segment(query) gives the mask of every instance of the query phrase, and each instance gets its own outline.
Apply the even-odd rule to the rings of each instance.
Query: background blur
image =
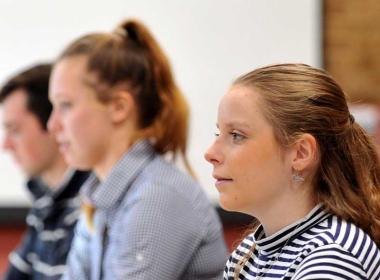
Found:
[[[2,40],[0,47],[0,83],[10,75],[38,61],[53,60],[70,41],[85,33],[95,31],[110,31],[126,17],[134,17],[140,19],[148,25],[170,58],[178,82],[191,106],[191,124],[189,150],[190,160],[203,186],[213,200],[217,202],[217,195],[211,176],[211,166],[203,158],[203,154],[212,141],[215,130],[216,112],[218,100],[237,76],[262,65],[283,62],[303,62],[320,67],[322,60],[321,4],[316,0],[296,0],[292,1],[272,0],[259,1],[251,0],[193,0],[189,1],[167,0],[115,0],[103,1],[83,0],[79,1],[71,0],[61,1],[39,0],[19,2],[12,0],[0,0],[0,32]],[[22,186],[24,179],[8,154],[1,151],[0,159],[0,206],[27,206],[28,198]]]
[[[155,35],[170,58],[176,77],[190,104],[192,113],[189,149],[189,157],[205,189],[217,207],[217,196],[211,177],[211,167],[203,160],[203,153],[213,140],[218,100],[236,76],[262,65],[283,62],[301,62],[327,69],[345,90],[352,102],[351,109],[357,120],[365,126],[376,139],[380,139],[379,118],[380,90],[380,0],[295,0],[291,1],[275,0],[165,0],[110,0],[106,1],[74,0],[59,1],[39,0],[26,1],[0,0],[0,83],[14,73],[37,62],[52,60],[69,41],[82,34],[91,31],[110,30],[126,17],[136,17],[145,22]],[[29,201],[23,185],[24,179],[7,153],[0,151],[0,274],[4,267],[7,254],[17,242],[23,230],[23,220]],[[220,210],[225,229],[226,241],[230,247],[250,220],[240,215],[226,213]]]

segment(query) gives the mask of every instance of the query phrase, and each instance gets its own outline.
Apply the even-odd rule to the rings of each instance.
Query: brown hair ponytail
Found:
[[[151,132],[154,138],[154,145],[157,151],[163,154],[167,152],[171,152],[175,155],[178,150],[181,153],[188,169],[191,170],[185,155],[187,143],[188,118],[189,112],[187,104],[181,92],[175,82],[168,59],[156,41],[145,26],[136,20],[129,20],[120,25],[125,31],[128,37],[136,42],[141,48],[145,49],[147,55],[149,59],[151,73],[154,87],[160,103],[161,111],[157,117],[153,122]],[[140,108],[145,108],[146,99],[141,100]]]
[[[380,245],[380,168],[379,158],[374,143],[362,128],[355,122],[348,109],[345,94],[339,85],[325,71],[301,64],[278,64],[257,69],[237,79],[235,84],[254,88],[261,96],[263,114],[273,127],[276,139],[284,147],[288,145],[302,133],[309,133],[316,138],[319,150],[319,165],[314,178],[314,192],[318,202],[322,203],[327,210],[346,220],[355,224],[367,232],[379,247]]]
[[[380,172],[378,155],[375,146],[363,128],[354,122],[349,118],[347,122],[348,124],[345,133],[338,135],[336,141],[339,142],[333,149],[320,145],[321,152],[323,155],[317,176],[320,187],[317,192],[318,199],[323,202],[329,210],[346,220],[354,223],[368,233],[377,244],[380,245],[380,205],[379,176]]]
[[[279,64],[259,68],[238,78],[233,85],[253,88],[260,96],[262,112],[273,128],[276,139],[283,147],[289,146],[301,133],[308,133],[314,136],[317,140],[319,152],[319,164],[313,181],[314,193],[317,201],[323,204],[326,210],[346,220],[355,224],[362,229],[380,246],[380,168],[379,157],[374,144],[363,128],[359,126],[349,112],[344,92],[327,72],[302,64]],[[240,271],[254,250],[254,245],[236,266],[234,279],[239,279]]]
[[[99,81],[94,86],[98,93],[99,100],[106,102],[109,98],[108,92],[104,88],[122,84],[131,92],[137,104],[139,117],[139,126],[145,132],[141,136],[151,139],[155,149],[159,154],[171,153],[174,158],[180,152],[188,171],[193,174],[186,156],[189,110],[186,102],[174,79],[168,59],[153,36],[143,24],[135,20],[126,20],[111,33],[93,33],[79,38],[69,45],[60,56],[59,60],[69,56],[83,55],[88,57],[88,71],[96,74]]]
[[[168,59],[157,42],[146,27],[137,20],[126,20],[112,32],[104,33],[94,33],[83,36],[71,43],[63,52],[57,61],[74,56],[85,56],[87,60],[87,69],[89,73],[95,74],[96,80],[91,82],[90,86],[94,88],[99,100],[103,102],[110,100],[110,88],[117,86],[125,87],[133,97],[137,108],[139,133],[137,138],[146,138],[151,141],[156,151],[160,154],[170,154],[174,160],[179,153],[182,157],[185,166],[191,175],[194,175],[186,156],[189,110],[186,102],[174,79]],[[92,216],[94,211],[90,205],[84,205],[85,212]],[[89,221],[93,220],[89,216]]]

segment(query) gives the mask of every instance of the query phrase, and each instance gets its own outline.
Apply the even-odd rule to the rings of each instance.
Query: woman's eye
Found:
[[[217,137],[221,136],[220,135],[220,132],[214,132],[214,136]]]
[[[233,141],[241,141],[245,139],[245,135],[244,137],[243,135],[236,132],[232,132],[229,134],[231,134]]]

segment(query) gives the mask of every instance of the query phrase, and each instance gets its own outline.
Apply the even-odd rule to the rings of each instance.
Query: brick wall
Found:
[[[324,66],[334,77],[341,85],[352,101],[359,100],[365,102],[370,102],[380,104],[380,0],[324,0]]]

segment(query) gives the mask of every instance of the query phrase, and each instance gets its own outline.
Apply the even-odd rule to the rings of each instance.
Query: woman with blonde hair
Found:
[[[50,87],[50,95],[54,108],[49,124],[49,129],[54,132],[66,160],[73,166],[83,169],[93,169],[93,174],[82,189],[87,219],[79,222],[64,279],[220,279],[227,256],[220,224],[215,210],[197,183],[190,176],[180,172],[170,160],[164,159],[164,155],[174,160],[180,154],[191,173],[186,157],[188,107],[174,80],[168,61],[158,44],[144,25],[134,20],[126,20],[114,32],[89,34],[79,38],[69,45],[59,57],[53,69]]]
[[[213,173],[220,196],[220,203],[224,209],[246,213],[257,218],[259,224],[241,243],[228,259],[223,279],[371,279],[380,279],[380,253],[378,248],[380,244],[380,168],[375,146],[365,132],[355,121],[348,109],[344,92],[336,82],[324,71],[301,64],[281,64],[260,68],[238,78],[222,99],[219,106],[217,125],[219,131],[213,144],[204,156],[214,167]]]

